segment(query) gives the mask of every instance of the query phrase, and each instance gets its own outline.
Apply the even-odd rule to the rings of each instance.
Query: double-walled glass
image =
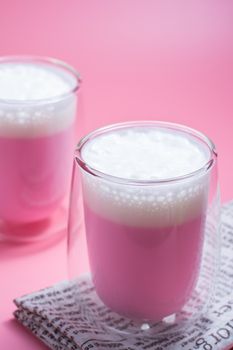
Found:
[[[87,280],[93,290],[91,298],[94,304],[79,296],[77,301],[84,314],[98,323],[107,331],[131,335],[136,334],[150,335],[176,331],[207,312],[214,293],[219,262],[219,198],[216,149],[210,139],[201,133],[185,126],[170,123],[151,121],[146,122],[142,121],[112,125],[92,132],[80,141],[75,152],[69,223],[68,255],[70,277],[78,277],[78,281]],[[208,155],[206,162],[201,168],[182,176],[162,180],[132,180],[106,174],[95,169],[85,162],[82,151],[85,146],[99,136],[121,130],[136,128],[158,129],[187,137],[205,150]],[[104,307],[107,313],[111,317],[104,317]],[[122,328],[122,322],[129,325]]]
[[[77,91],[80,85],[80,78],[78,73],[71,67],[59,60],[45,57],[12,56],[0,58],[0,172],[1,176],[0,183],[0,231],[8,237],[14,236],[18,239],[29,239],[33,237],[33,233],[38,226],[38,233],[42,232],[47,225],[44,220],[51,220],[55,225],[62,218],[61,226],[66,227],[66,218],[63,214],[66,210],[63,205],[64,198],[68,195],[71,179],[73,152],[75,141],[75,128],[77,100]],[[52,219],[56,214],[56,219]],[[58,228],[54,227],[54,232]],[[32,224],[41,222],[36,225]]]

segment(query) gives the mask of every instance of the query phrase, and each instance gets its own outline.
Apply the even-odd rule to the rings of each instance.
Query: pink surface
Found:
[[[232,19],[233,1],[201,0],[184,1],[124,0],[112,1],[42,0],[38,1],[24,0],[2,0],[0,4],[0,55],[17,54],[33,54],[53,56],[63,59],[79,70],[83,78],[83,85],[80,93],[79,116],[79,135],[99,126],[114,122],[137,119],[158,119],[187,124],[208,134],[216,143],[219,153],[220,177],[223,201],[233,198],[232,134],[233,92],[233,23]],[[12,299],[17,296],[51,284],[65,277],[65,239],[56,245],[42,249],[30,246],[16,246],[0,243],[0,274],[2,282],[0,286],[0,349],[41,349],[45,347],[11,320],[13,308]]]

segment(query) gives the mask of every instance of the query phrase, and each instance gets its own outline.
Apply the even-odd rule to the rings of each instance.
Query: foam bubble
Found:
[[[0,134],[4,136],[11,136],[28,137],[41,136],[57,132],[65,128],[73,122],[75,116],[76,102],[76,97],[71,94],[65,98],[58,98],[68,93],[75,87],[77,83],[75,78],[69,73],[58,67],[50,66],[44,63],[10,62],[11,63],[2,62],[0,65]]]
[[[205,165],[210,157],[210,152],[207,146],[197,141],[194,137],[190,137],[178,132],[172,132],[167,129],[143,127],[141,128],[131,128],[105,133],[96,137],[86,143],[81,151],[82,157],[88,165],[106,174],[132,180],[163,180],[186,175],[199,169]],[[209,178],[209,174],[194,176],[177,182],[159,183],[143,186],[113,182],[105,178],[95,177],[83,171],[83,187],[85,203],[93,210],[102,216],[120,223],[133,226],[160,227],[183,223],[196,217],[206,210]]]

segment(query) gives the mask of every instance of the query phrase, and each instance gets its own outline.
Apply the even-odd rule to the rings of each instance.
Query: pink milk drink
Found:
[[[23,57],[1,58],[0,63],[0,184],[0,219],[5,222],[16,224],[33,222],[47,218],[60,206],[69,188],[72,159],[72,154],[74,143],[74,125],[76,113],[76,104],[77,100],[75,92],[78,88],[78,76],[72,69],[60,62],[50,59]]]
[[[207,168],[213,165],[211,145],[197,133],[193,134],[188,128],[184,130],[169,123],[149,122],[137,122],[112,126],[92,133],[82,140],[78,147],[76,159],[81,168],[86,238],[91,275],[96,292],[105,305],[118,314],[137,320],[147,320],[158,321],[180,312],[194,294],[199,279],[205,236],[205,227],[210,186],[210,176]]]

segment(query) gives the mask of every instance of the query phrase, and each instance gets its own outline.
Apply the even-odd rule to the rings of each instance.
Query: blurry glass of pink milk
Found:
[[[135,320],[152,320],[157,322],[171,315],[177,314],[189,303],[191,296],[196,295],[195,303],[199,309],[209,299],[215,274],[216,240],[216,226],[210,234],[210,244],[213,253],[204,253],[207,237],[205,230],[207,213],[213,210],[217,192],[216,155],[212,142],[202,134],[190,128],[170,123],[149,121],[147,122],[133,122],[118,124],[97,130],[82,139],[77,148],[75,160],[79,166],[81,177],[85,227],[88,255],[92,280],[99,298],[112,310],[119,314]],[[209,277],[209,281],[204,280],[205,297],[200,302],[203,289],[201,274]],[[203,257],[212,262],[204,272]]]
[[[15,224],[25,224],[48,218],[60,205],[69,188],[71,172],[74,141],[74,125],[76,113],[77,91],[79,87],[79,76],[71,67],[55,59],[18,56],[20,57],[4,57],[0,59],[0,200],[0,219],[4,222]]]

